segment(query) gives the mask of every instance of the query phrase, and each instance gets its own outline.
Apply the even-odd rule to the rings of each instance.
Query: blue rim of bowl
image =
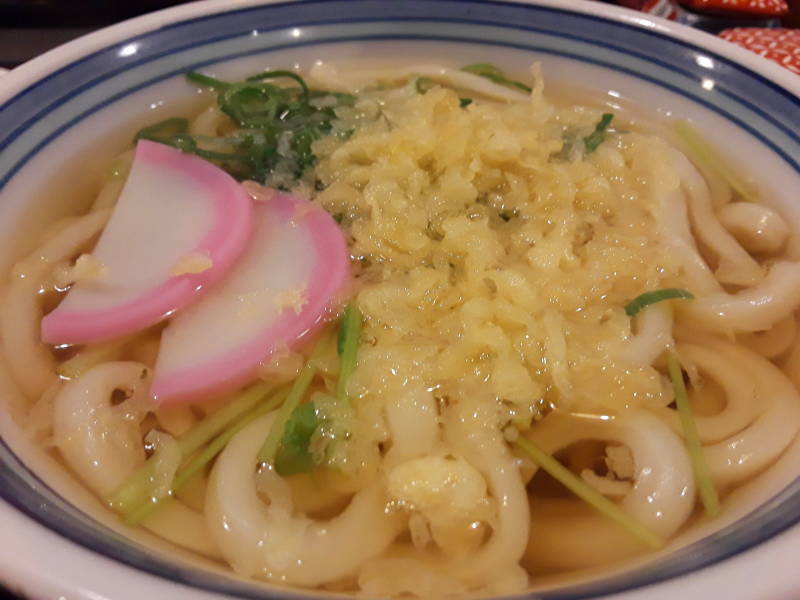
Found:
[[[11,147],[33,127],[64,105],[108,81],[180,52],[243,38],[254,29],[264,33],[316,27],[322,32],[338,25],[391,26],[389,32],[280,43],[220,55],[167,70],[83,108],[42,135],[14,163],[0,166],[0,189],[41,148],[92,113],[137,90],[188,70],[235,58],[289,48],[351,41],[416,40],[487,44],[561,56],[610,68],[664,87],[729,119],[775,152],[796,171],[800,171],[800,136],[789,125],[800,106],[800,99],[762,75],[705,48],[644,27],[558,7],[474,0],[407,0],[401,4],[390,0],[312,0],[302,3],[276,3],[185,19],[120,41],[78,59],[25,88],[0,107],[0,153]],[[26,515],[77,544],[145,572],[209,591],[254,599],[308,596],[302,592],[273,591],[155,558],[144,549],[81,513],[25,467],[4,441],[0,443],[0,497]],[[532,594],[543,600],[580,600],[642,587],[698,570],[752,548],[800,521],[800,503],[794,508],[790,500],[800,498],[800,478],[744,519],[655,563],[631,572],[576,586]],[[542,44],[541,39],[548,36],[627,56],[628,66]],[[421,24],[432,24],[437,29],[504,29],[504,41],[448,34],[419,33]],[[686,87],[670,83],[632,64],[641,60],[680,79]],[[784,138],[781,142],[750,125],[754,118],[768,124]],[[120,48],[135,44],[134,60],[120,61]],[[697,88],[705,77],[714,77],[716,85],[710,94]],[[698,68],[697,56],[710,57],[715,68],[710,71]],[[522,35],[530,36],[531,42],[513,42]],[[749,98],[758,95],[758,106]]]

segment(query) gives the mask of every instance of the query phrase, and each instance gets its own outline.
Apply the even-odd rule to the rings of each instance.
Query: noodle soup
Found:
[[[522,78],[485,63],[458,68],[415,64],[386,69],[316,66],[308,72],[266,71],[237,82],[191,73],[188,80],[206,92],[200,105],[146,126],[111,161],[100,193],[75,201],[90,208],[53,223],[32,254],[15,265],[8,277],[1,330],[11,374],[26,399],[23,420],[36,441],[47,447],[116,517],[243,576],[295,587],[421,598],[518,593],[560,577],[652,556],[697,526],[712,527],[725,520],[731,495],[773,465],[793,442],[800,424],[800,405],[792,374],[797,361],[795,309],[800,300],[800,267],[787,218],[762,201],[759,185],[745,178],[687,122],[660,122],[551,93],[538,65]]]

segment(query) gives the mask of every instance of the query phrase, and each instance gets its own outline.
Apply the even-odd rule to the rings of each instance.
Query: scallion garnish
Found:
[[[678,288],[667,288],[643,293],[632,300],[625,305],[625,311],[628,316],[634,316],[644,308],[649,305],[666,300],[673,299],[693,299],[694,295],[687,290]]]
[[[276,70],[260,72],[238,82],[227,82],[194,71],[186,74],[188,81],[216,90],[219,109],[232,119],[237,128],[226,136],[214,137],[196,136],[188,133],[188,122],[184,119],[168,119],[138,131],[135,140],[146,139],[175,147],[185,152],[195,154],[213,162],[240,180],[250,179],[265,183],[271,182],[278,187],[286,187],[288,180],[300,178],[317,161],[312,149],[313,142],[332,132],[337,108],[354,103],[354,95],[314,90],[310,90],[302,77],[292,71]],[[277,79],[289,80],[297,85],[281,86],[268,82]]]
[[[434,86],[435,82],[429,78],[425,77],[418,77],[415,82],[415,88],[418,94],[424,94]]]
[[[187,80],[200,85],[220,90],[224,89],[230,86],[229,83],[195,71],[191,71],[186,74]]]
[[[613,119],[614,115],[611,113],[604,113],[592,133],[583,139],[586,153],[594,152],[605,139],[605,132]]]
[[[188,128],[188,120],[183,118],[169,118],[155,124],[145,127],[138,131],[134,138],[134,141],[145,139],[155,141],[159,141],[163,139],[185,134]]]
[[[528,93],[532,93],[532,88],[521,82],[509,79],[499,68],[491,64],[483,63],[477,63],[462,67],[461,70],[470,73],[486,78],[500,85],[517,88]]]
[[[522,436],[518,435],[512,444],[541,468],[597,511],[610,519],[651,549],[660,549],[664,544],[664,540],[649,529],[631,517],[616,505],[561,464],[553,457]]]
[[[674,396],[693,470],[698,487],[699,494],[707,514],[712,517],[718,515],[720,511],[719,499],[704,456],[696,426],[689,403],[682,372],[680,365],[674,354],[670,352],[667,358],[668,368],[674,391]]]

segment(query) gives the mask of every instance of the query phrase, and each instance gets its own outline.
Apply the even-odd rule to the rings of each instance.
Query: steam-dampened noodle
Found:
[[[688,123],[648,122],[629,114],[550,100],[538,65],[522,83],[489,64],[457,69],[424,64],[365,71],[317,65],[306,74],[270,70],[238,83],[191,72],[188,79],[207,91],[200,111],[145,127],[130,150],[117,157],[90,211],[53,224],[36,251],[16,265],[8,278],[1,323],[6,362],[29,403],[26,427],[126,524],[142,526],[175,544],[229,566],[235,573],[283,585],[423,597],[518,593],[550,574],[604,565],[657,550],[698,521],[719,519],[730,492],[770,467],[795,438],[800,422],[798,390],[781,366],[797,360],[795,311],[800,303],[800,272],[789,223],[761,200],[759,187],[726,165]]]

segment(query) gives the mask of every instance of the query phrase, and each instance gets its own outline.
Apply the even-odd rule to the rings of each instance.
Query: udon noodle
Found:
[[[113,211],[132,159],[130,150],[118,158],[89,211],[52,224],[34,252],[17,263],[8,277],[0,319],[5,361],[29,403],[24,422],[31,436],[51,449],[85,486],[127,518],[118,492],[147,461],[147,496],[164,501],[135,521],[174,544],[229,566],[237,574],[292,586],[423,597],[520,592],[544,575],[607,564],[650,551],[638,536],[570,493],[517,443],[525,440],[563,464],[580,484],[609,500],[630,521],[664,544],[702,516],[701,489],[710,487],[722,498],[769,467],[793,441],[800,426],[800,400],[794,382],[781,368],[797,364],[795,313],[800,302],[800,270],[788,223],[747,185],[701,161],[667,126],[618,112],[610,122],[596,106],[550,101],[537,66],[529,92],[497,71],[421,66],[369,71],[341,71],[326,65],[314,67],[306,76],[320,106],[334,98],[352,98],[336,105],[333,125],[313,141],[313,162],[298,173],[279,166],[245,187],[256,197],[271,186],[289,190],[333,215],[347,239],[353,277],[346,301],[363,315],[355,368],[345,381],[348,408],[332,401],[343,368],[334,339],[341,302],[314,338],[275,350],[258,372],[257,392],[272,393],[273,408],[240,423],[178,490],[182,470],[208,448],[209,439],[190,447],[188,437],[242,396],[241,390],[196,403],[155,403],[147,392],[164,324],[100,344],[47,346],[40,341],[41,321],[76,281],[103,275],[90,252]],[[306,439],[311,466],[286,475],[258,457],[262,445],[281,417],[280,402],[310,356],[315,370],[302,402],[313,402],[321,424]],[[697,475],[668,370],[668,357],[677,357],[687,377],[689,405],[708,476]],[[234,118],[209,100],[189,121],[187,135],[208,149],[238,127]],[[631,317],[625,307],[642,293],[684,289],[694,297],[646,303]]]

